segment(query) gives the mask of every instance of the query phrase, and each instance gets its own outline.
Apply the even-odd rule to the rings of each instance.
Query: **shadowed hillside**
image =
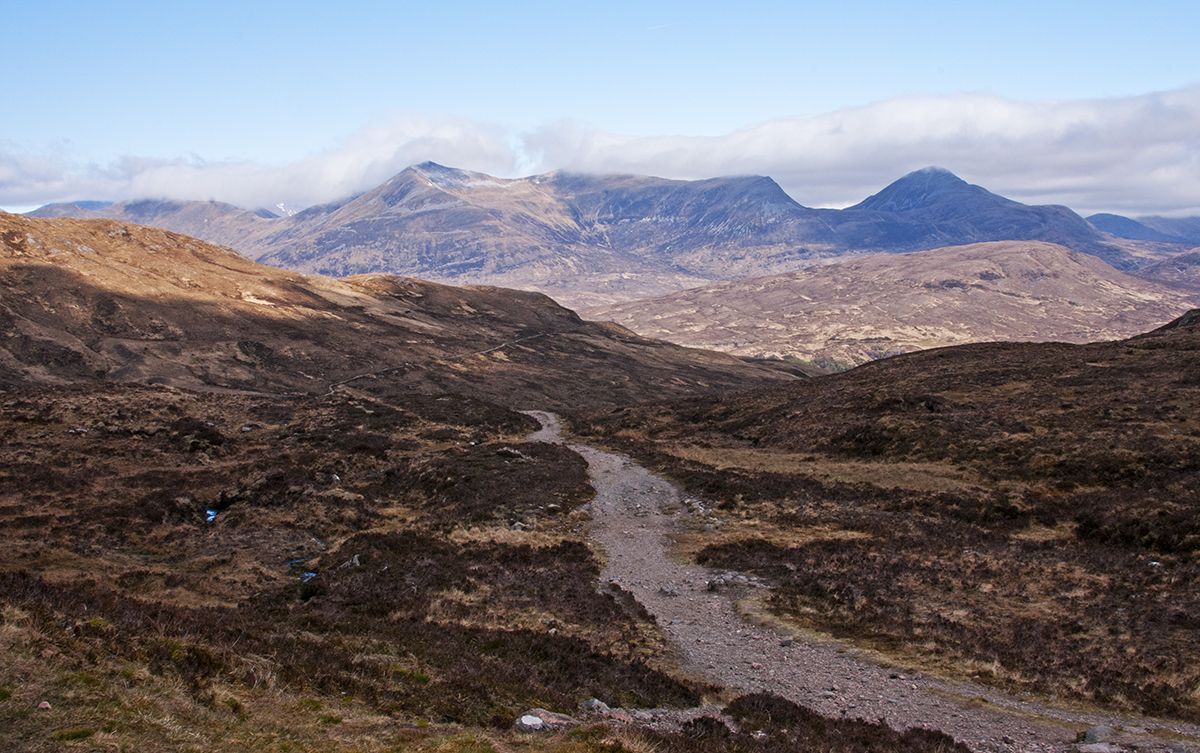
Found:
[[[335,388],[382,395],[455,391],[522,407],[610,404],[747,386],[796,377],[781,365],[753,364],[730,356],[687,349],[639,337],[619,326],[587,323],[543,295],[492,288],[456,288],[406,278],[367,276],[338,280],[306,276],[258,265],[230,250],[155,229],[98,220],[39,220],[0,214],[0,329],[0,385],[100,381],[158,383],[190,388],[322,394]]]

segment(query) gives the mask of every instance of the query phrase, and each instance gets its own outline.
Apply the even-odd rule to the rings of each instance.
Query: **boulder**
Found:
[[[581,702],[580,707],[582,711],[589,713],[606,714],[610,711],[610,707],[599,699],[593,698],[588,700]]]
[[[579,725],[579,721],[570,716],[549,711],[545,709],[537,708],[526,712],[517,719],[513,726],[515,730],[523,732],[551,731]]]
[[[613,708],[604,715],[608,718],[615,721],[628,724],[633,722],[633,717],[627,710],[620,708]]]
[[[531,714],[524,714],[513,725],[514,729],[521,732],[534,732],[543,730],[546,726],[539,717]]]
[[[1097,725],[1087,730],[1084,736],[1083,742],[1087,744],[1100,743],[1104,742],[1112,738],[1117,733],[1114,729],[1105,725]]]

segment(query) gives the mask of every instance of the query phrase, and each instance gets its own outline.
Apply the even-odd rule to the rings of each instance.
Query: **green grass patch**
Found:
[[[61,741],[70,741],[86,739],[94,735],[96,731],[79,727],[78,729],[64,730],[59,731],[49,734],[49,739]]]

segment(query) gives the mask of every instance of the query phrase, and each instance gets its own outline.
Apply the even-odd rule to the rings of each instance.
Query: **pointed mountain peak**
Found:
[[[423,177],[430,183],[440,188],[461,187],[489,185],[503,185],[514,181],[494,177],[487,174],[455,168],[447,167],[427,160],[409,169]]]
[[[937,166],[928,166],[915,171],[904,177],[911,178],[916,176],[939,177],[948,177],[960,182],[964,182],[950,171],[944,168]]]
[[[426,161],[418,164],[411,165],[393,176],[378,188],[384,187],[402,181],[415,179],[426,183],[435,184],[446,182],[460,181],[474,174],[467,171],[449,167],[430,161]]]
[[[986,190],[968,183],[946,169],[934,166],[930,166],[913,172],[897,180],[876,194],[849,209],[861,209],[897,212],[927,207],[949,198],[960,196],[987,194]]]
[[[465,171],[441,165],[432,161],[425,161],[409,168],[409,170],[431,176],[464,174],[467,172]]]

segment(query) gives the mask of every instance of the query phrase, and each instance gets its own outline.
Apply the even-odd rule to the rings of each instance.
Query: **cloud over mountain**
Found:
[[[749,125],[723,136],[623,136],[599,131],[573,121],[558,121],[526,133],[446,115],[389,113],[334,146],[287,165],[266,165],[250,161],[163,160],[127,157],[107,165],[76,165],[58,156],[23,153],[15,145],[0,142],[0,206],[28,205],[85,198],[211,198],[250,208],[283,204],[302,206],[340,199],[369,189],[409,165],[428,160],[507,177],[554,170],[648,174],[683,179],[745,174],[769,174],[800,202],[810,206],[846,206],[879,189],[894,176],[931,164],[942,165],[970,180],[1027,203],[1063,203],[1083,213],[1109,211],[1124,214],[1200,214],[1200,84],[1180,89],[1125,98],[1066,101],[1017,101],[986,93],[901,97],[827,113],[778,118]]]
[[[772,119],[717,138],[682,137],[620,138],[565,123],[549,126],[525,139],[542,163],[574,170],[645,173],[677,178],[696,178],[732,174],[769,174],[800,202],[810,206],[843,206],[856,202],[886,182],[881,178],[937,164],[1024,202],[1065,204],[1082,211],[1095,206],[1113,207],[1125,213],[1195,211],[1200,207],[1200,85],[1170,92],[1113,100],[1019,102],[988,94],[963,94],[946,97],[903,97],[829,113]]]
[[[410,165],[434,158],[448,164],[467,164],[502,174],[512,174],[516,160],[510,134],[501,127],[446,115],[390,113],[344,139],[342,143],[286,165],[269,165],[247,160],[206,161],[196,158],[161,159],[126,157],[107,165],[75,165],[60,157],[22,153],[12,144],[0,141],[0,205],[32,205],[86,198],[117,200],[145,198],[217,200],[251,209],[280,205],[299,208],[352,196],[375,186]]]

